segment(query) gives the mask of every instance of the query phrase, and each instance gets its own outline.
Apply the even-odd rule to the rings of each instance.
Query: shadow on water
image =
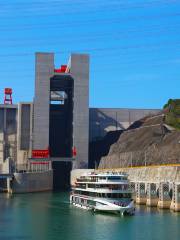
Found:
[[[61,162],[56,161],[52,163],[53,171],[53,190],[56,191],[66,191],[70,189],[70,175],[72,168],[72,163],[70,162]]]

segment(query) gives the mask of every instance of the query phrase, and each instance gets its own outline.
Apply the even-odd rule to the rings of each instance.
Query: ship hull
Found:
[[[78,196],[71,195],[70,198],[70,203],[74,206],[79,208],[88,210],[92,210],[95,212],[100,212],[116,214],[125,215],[133,215],[135,212],[134,201],[130,201],[128,205],[124,207],[122,206],[118,206],[115,204],[104,199],[105,200],[100,199],[84,198],[82,196],[76,197]],[[90,200],[91,204],[87,204]]]

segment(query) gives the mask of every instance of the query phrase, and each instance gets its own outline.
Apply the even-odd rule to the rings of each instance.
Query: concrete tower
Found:
[[[50,78],[53,76],[54,72],[54,54],[52,53],[36,53],[35,68],[35,90],[34,105],[33,138],[33,149],[47,149],[49,146],[49,115],[50,93]]]
[[[89,56],[84,54],[72,54],[68,64],[64,71],[55,71],[54,64],[54,53],[36,53],[36,61],[35,92],[34,103],[33,126],[33,135],[32,148],[35,150],[44,150],[50,148],[50,156],[52,161],[63,162],[69,162],[73,163],[73,168],[84,168],[88,167],[88,155],[89,133]],[[75,159],[72,153],[72,147],[76,148],[77,153]]]
[[[74,126],[74,145],[76,146],[77,150],[77,157],[75,162],[74,163],[74,168],[87,168],[88,166],[88,156],[89,134],[89,56],[84,54],[72,54],[70,60],[70,73],[71,73],[74,80],[74,120],[73,118]]]

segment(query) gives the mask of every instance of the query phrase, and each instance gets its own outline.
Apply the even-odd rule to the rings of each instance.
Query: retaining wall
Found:
[[[50,171],[44,172],[37,172],[29,173],[31,172],[21,173],[14,173],[14,179],[13,179],[11,188],[13,193],[23,193],[32,192],[49,191],[53,189],[53,172],[51,169]]]

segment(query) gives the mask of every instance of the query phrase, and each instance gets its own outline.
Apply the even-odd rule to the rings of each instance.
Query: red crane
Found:
[[[4,104],[12,104],[12,88],[5,88],[4,91]]]

